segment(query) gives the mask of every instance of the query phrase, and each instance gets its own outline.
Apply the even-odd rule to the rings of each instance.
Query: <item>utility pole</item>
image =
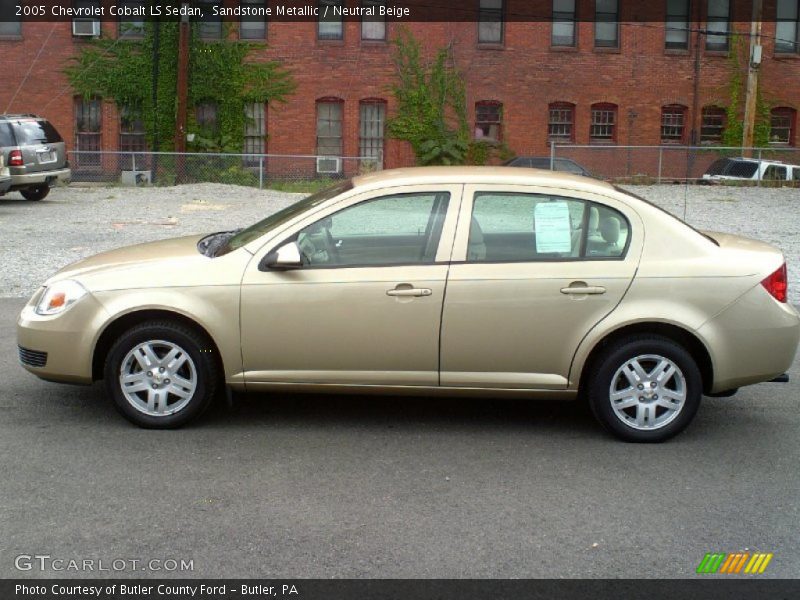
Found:
[[[754,130],[757,108],[758,84],[759,69],[761,64],[762,53],[761,38],[762,0],[753,0],[752,19],[751,23],[749,57],[745,105],[742,147],[748,149],[753,147]],[[743,150],[744,155],[749,156],[753,153],[749,150]]]
[[[188,90],[189,46],[190,30],[188,10],[184,10],[184,14],[181,18],[179,28],[177,86],[177,107],[175,137],[175,151],[183,154],[186,150],[186,138]],[[183,3],[183,8],[188,8],[188,3]]]

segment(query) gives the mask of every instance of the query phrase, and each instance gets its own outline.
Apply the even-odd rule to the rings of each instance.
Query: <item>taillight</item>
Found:
[[[8,164],[10,166],[24,166],[24,163],[22,153],[20,150],[14,150],[9,153],[9,157]]]
[[[786,303],[787,299],[788,281],[786,264],[784,264],[761,282],[764,287],[774,298],[780,302]]]

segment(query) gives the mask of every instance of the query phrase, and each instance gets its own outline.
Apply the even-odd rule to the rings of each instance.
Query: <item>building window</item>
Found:
[[[502,140],[502,117],[503,107],[502,103],[494,101],[481,101],[476,103],[476,114],[475,139],[494,142]]]
[[[565,46],[572,47],[576,45],[576,36],[575,38],[576,25],[575,0],[553,0],[552,32],[551,42],[552,46]]]
[[[380,16],[380,8],[385,5],[385,0],[362,0],[361,7],[368,8],[373,8],[376,14],[372,16],[363,16],[361,24],[361,39],[368,41],[386,41],[386,20],[385,16]]]
[[[559,102],[550,104],[549,109],[548,140],[552,142],[557,142],[568,143],[574,141],[574,122],[575,106],[572,104]]]
[[[618,0],[596,0],[595,9],[595,47],[602,48],[619,48],[619,43]]]
[[[729,0],[708,0],[708,6],[707,27],[708,33],[706,37],[706,49],[714,51],[727,51],[729,48],[730,9]]]
[[[22,29],[21,18],[16,15],[16,4],[5,2],[0,4],[0,39],[5,37],[12,38],[22,37]]]
[[[244,153],[252,156],[244,156],[244,163],[249,166],[256,166],[260,164],[260,158],[254,155],[264,154],[265,148],[266,132],[265,105],[259,102],[257,103],[248,103],[244,105],[245,115],[244,138]]]
[[[130,16],[119,16],[118,37],[126,39],[140,39],[144,37],[145,33],[145,19],[144,15],[132,15]],[[145,9],[143,0],[120,0],[117,5],[121,9],[140,12]]]
[[[80,167],[99,167],[101,163],[101,142],[102,120],[102,101],[98,98],[89,98],[77,97],[74,102],[75,118],[75,136],[76,164]]]
[[[140,106],[132,105],[123,105],[120,109],[120,135],[119,150],[125,152],[142,152],[146,150],[146,144],[145,131],[141,108]]]
[[[72,18],[72,32],[75,37],[99,37],[101,32],[100,20],[96,18],[86,17]],[[87,14],[96,14],[101,8],[99,0],[74,0],[72,4],[72,8],[94,11],[94,13]]]
[[[205,138],[215,138],[218,133],[218,107],[216,103],[212,101],[203,101],[196,105],[195,110],[195,117],[196,123],[200,131],[200,135]]]
[[[796,0],[778,0],[777,5],[777,13],[776,34],[775,51],[781,53],[800,53],[800,3]]]
[[[342,8],[342,0],[320,0],[319,5],[318,36],[319,40],[343,40],[343,22],[341,14],[338,15],[334,14],[334,8]]]
[[[688,50],[689,46],[689,0],[666,0],[665,42],[665,49],[671,49]]]
[[[203,17],[195,24],[197,31],[199,37],[204,40],[218,40],[223,38],[223,27],[222,18],[220,14],[214,15],[214,7],[220,8],[223,0],[198,0],[199,7],[203,13]]]
[[[343,101],[339,99],[334,98],[318,100],[317,105],[317,154],[323,156],[342,156],[343,152],[342,126],[343,110]]]
[[[703,145],[720,145],[722,142],[722,136],[726,123],[727,117],[725,109],[715,106],[708,106],[703,108],[702,112],[701,133],[700,140]]]
[[[479,0],[478,42],[499,44],[503,43],[504,26],[503,19],[503,0]]]
[[[267,28],[265,12],[266,8],[266,0],[241,0],[241,9],[248,9],[249,14],[240,16],[239,27],[239,38],[245,40],[263,40],[266,36],[266,30]]]
[[[796,118],[796,110],[786,107],[772,109],[770,123],[770,145],[782,145],[789,146],[794,145]]]
[[[661,144],[679,144],[683,143],[684,139],[686,115],[686,107],[681,105],[671,105],[662,107],[661,128]]]
[[[383,167],[384,157],[385,124],[386,118],[386,101],[378,99],[360,101],[360,118],[359,156],[374,161],[374,168]]]
[[[618,109],[616,105],[607,103],[593,104],[591,110],[591,116],[590,139],[592,143],[612,143],[616,141],[617,113]]]

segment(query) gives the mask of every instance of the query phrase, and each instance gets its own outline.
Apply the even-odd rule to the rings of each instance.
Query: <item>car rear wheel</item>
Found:
[[[43,199],[49,194],[50,188],[47,184],[38,186],[27,188],[20,191],[21,195],[27,200],[32,201],[38,201]]]
[[[106,361],[104,374],[106,388],[119,411],[130,421],[144,428],[175,428],[183,425],[203,412],[213,399],[219,376],[219,369],[213,345],[192,329],[167,321],[142,323],[127,331],[113,344]]]
[[[661,442],[677,434],[689,424],[698,410],[702,393],[702,379],[696,363],[690,354],[681,346],[666,338],[647,336],[636,336],[609,346],[595,363],[589,382],[588,399],[594,415],[606,429],[625,441],[638,442]]]

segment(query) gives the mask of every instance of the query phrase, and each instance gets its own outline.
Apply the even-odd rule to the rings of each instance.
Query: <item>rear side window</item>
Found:
[[[6,122],[0,122],[0,147],[17,146],[10,124]]]
[[[771,180],[782,181],[786,180],[786,175],[787,171],[786,167],[773,165],[769,165],[765,171],[764,176],[764,180]]]
[[[573,198],[535,194],[501,193],[477,193],[474,200],[467,254],[467,262],[525,262],[602,259],[619,259],[624,257],[630,236],[630,227],[627,219],[619,212],[606,206]]]
[[[48,121],[26,120],[14,121],[14,128],[17,140],[17,145],[28,145],[54,143],[59,143],[64,141],[58,132]]]

